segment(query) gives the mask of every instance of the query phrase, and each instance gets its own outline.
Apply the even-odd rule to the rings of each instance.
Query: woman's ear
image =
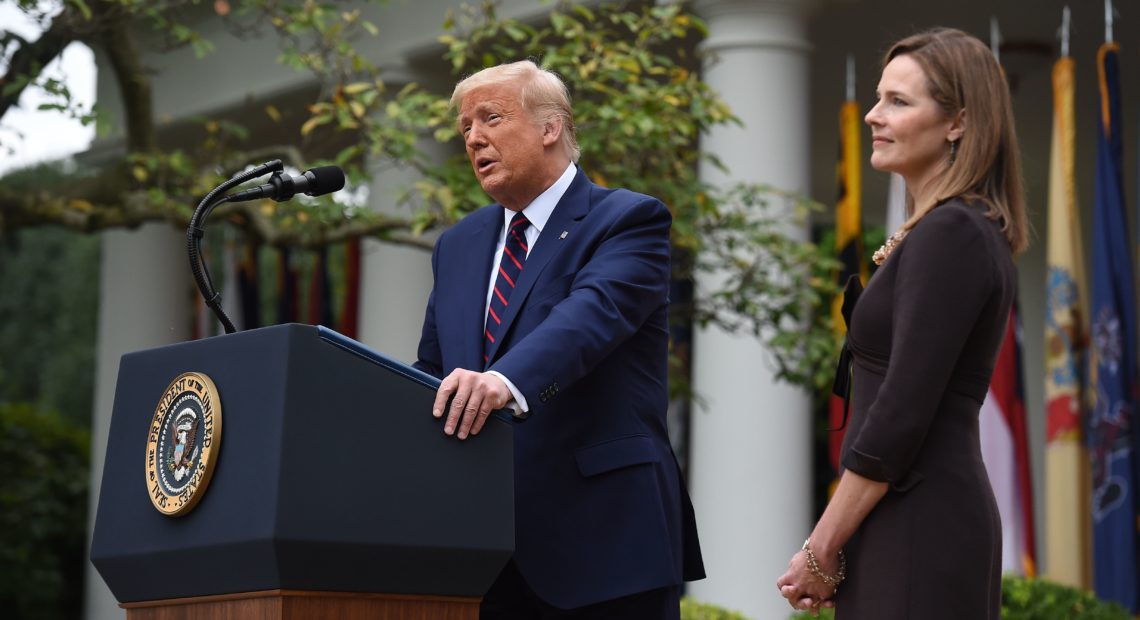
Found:
[[[946,138],[950,142],[955,142],[959,140],[964,133],[966,122],[966,109],[964,108],[958,112],[948,130]]]

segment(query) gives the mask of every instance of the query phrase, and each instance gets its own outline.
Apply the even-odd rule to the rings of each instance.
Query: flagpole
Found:
[[[1105,10],[1105,43],[1113,43],[1113,9],[1112,0],[1105,0],[1104,4]]]
[[[846,59],[846,101],[854,101],[856,97],[855,88],[855,66],[853,54],[848,53]]]
[[[1000,66],[1000,49],[1001,37],[997,16],[991,16],[990,23],[990,45],[993,56]]]
[[[1069,6],[1067,5],[1063,7],[1061,33],[1061,53],[1062,57],[1067,58],[1070,56],[1069,49],[1071,16]]]

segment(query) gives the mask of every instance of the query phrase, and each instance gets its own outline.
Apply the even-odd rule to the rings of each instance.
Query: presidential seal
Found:
[[[187,372],[175,378],[165,390],[151,420],[147,444],[146,467],[147,486],[150,499],[157,510],[168,516],[181,516],[193,509],[204,493],[213,473],[220,447],[222,420],[221,404],[214,383],[203,373]]]

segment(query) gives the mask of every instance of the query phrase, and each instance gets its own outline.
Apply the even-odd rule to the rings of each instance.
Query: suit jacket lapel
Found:
[[[460,325],[463,345],[460,368],[479,369],[484,368],[483,347],[486,298],[498,236],[501,232],[502,222],[502,207],[488,209],[488,216],[469,233],[471,237],[459,246],[471,249],[470,260],[463,261],[459,270],[459,280],[456,284],[459,290],[458,299],[471,301],[462,303],[459,311],[461,315]]]
[[[506,336],[525,302],[526,298],[551,259],[566,243],[562,233],[572,231],[577,222],[585,216],[589,209],[592,184],[579,167],[574,180],[553,211],[543,230],[531,249],[522,272],[511,295],[510,302],[502,319],[505,324],[499,333]],[[489,360],[494,361],[500,345],[507,338],[500,338],[489,351]]]

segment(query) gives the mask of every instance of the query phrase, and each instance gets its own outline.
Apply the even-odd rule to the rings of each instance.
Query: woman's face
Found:
[[[953,119],[947,117],[929,92],[926,77],[919,64],[908,55],[900,55],[891,60],[884,69],[877,90],[878,101],[865,117],[865,121],[872,129],[872,149],[871,164],[877,170],[895,172],[903,176],[910,188],[918,187],[937,173],[949,160],[949,140],[957,140],[961,133]]]

